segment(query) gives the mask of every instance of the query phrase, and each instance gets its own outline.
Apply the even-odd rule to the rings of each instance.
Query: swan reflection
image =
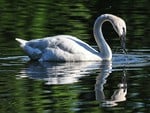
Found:
[[[90,70],[99,69],[99,68],[101,64],[100,62],[68,62],[64,63],[48,62],[28,62],[27,66],[28,67],[20,71],[21,74],[17,75],[18,76],[21,78],[24,77],[28,77],[33,79],[42,80],[46,81],[46,84],[68,84],[76,82],[79,80],[79,77],[85,76],[89,75],[90,71]]]
[[[104,88],[104,84],[106,84],[107,78],[110,74],[112,70],[111,69],[111,65],[109,64],[105,65],[103,65],[103,69],[102,69],[100,74],[98,75],[96,79],[95,90],[96,100],[100,101],[101,103],[102,101],[102,106],[105,107],[110,107],[118,105],[117,102],[121,102],[126,100],[127,90],[126,74],[126,72],[124,69],[123,72],[122,81],[119,83],[118,84],[117,89],[115,89],[113,94],[110,99],[108,99],[105,97]]]
[[[96,100],[102,102],[102,106],[109,107],[118,105],[117,104],[117,102],[125,101],[126,100],[127,88],[126,77],[126,73],[124,70],[124,74],[122,77],[122,81],[118,83],[117,89],[115,89],[113,95],[112,93],[111,99],[107,99],[104,92],[104,85],[106,84],[107,80],[107,79],[112,71],[112,62],[110,61],[104,61],[102,62],[71,62],[61,63],[43,62],[29,62],[27,63],[27,67],[21,70],[19,75],[16,75],[20,77],[18,78],[26,77],[37,80],[44,80],[46,85],[57,84],[69,84],[77,82],[81,79],[78,79],[81,77],[90,75],[94,70],[98,71],[99,75],[96,77],[95,90]]]

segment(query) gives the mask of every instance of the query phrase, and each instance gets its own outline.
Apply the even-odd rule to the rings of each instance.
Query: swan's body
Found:
[[[95,50],[87,44],[80,40],[74,37],[67,35],[59,35],[57,36],[44,38],[42,39],[30,40],[32,41],[25,42],[22,47],[23,47],[24,51],[28,54],[30,58],[34,60],[47,61],[80,61],[101,60],[101,57],[99,57],[99,52]]]
[[[111,22],[114,28],[120,37],[121,36],[125,36],[126,30],[126,26],[124,21],[120,18],[110,14],[105,14],[99,17],[98,17],[94,25],[94,36],[100,50],[100,52],[99,52],[94,49],[89,45],[75,37],[67,35],[60,35],[51,37],[47,37],[42,39],[37,39],[29,41],[24,40],[16,38],[18,39],[16,39],[19,43],[20,41],[21,46],[23,49],[28,55],[32,60],[45,61],[92,61],[111,60],[112,58],[112,54],[111,50],[109,46],[106,42],[104,38],[101,30],[102,24],[106,21],[107,21]]]

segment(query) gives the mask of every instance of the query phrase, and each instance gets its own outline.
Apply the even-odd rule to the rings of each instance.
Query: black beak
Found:
[[[120,37],[121,41],[121,46],[124,54],[127,54],[126,47],[126,37],[127,36],[123,35]]]

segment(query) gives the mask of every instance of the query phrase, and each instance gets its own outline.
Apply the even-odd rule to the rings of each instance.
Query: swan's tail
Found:
[[[41,50],[40,50],[37,48],[33,48],[25,43],[29,42],[27,41],[22,39],[16,38],[15,40],[19,42],[21,47],[27,54],[31,59],[36,60],[40,59],[40,58],[42,54]]]
[[[22,39],[16,38],[15,40],[19,42],[21,47],[25,46],[26,42],[29,42],[27,41]]]

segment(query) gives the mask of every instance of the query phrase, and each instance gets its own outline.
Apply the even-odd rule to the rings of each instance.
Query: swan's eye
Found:
[[[125,30],[124,26],[123,28],[122,28],[124,32]]]
[[[123,32],[125,35],[125,28],[123,26],[122,30],[123,28]]]

